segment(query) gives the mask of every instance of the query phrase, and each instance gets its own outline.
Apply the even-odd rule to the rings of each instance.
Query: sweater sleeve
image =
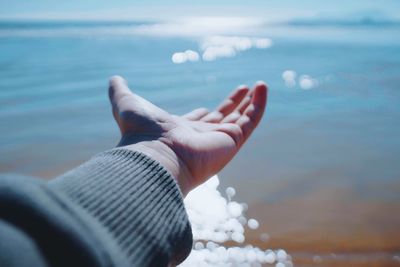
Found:
[[[8,180],[8,188],[3,188],[3,192],[17,191],[0,200],[0,210],[4,207],[9,210],[0,215],[5,220],[12,223],[33,238],[50,266],[162,266],[175,265],[183,261],[191,251],[192,237],[191,229],[183,203],[182,195],[174,179],[162,165],[142,153],[121,149],[114,149],[97,155],[87,162],[48,183],[32,182],[28,189],[26,180],[14,186],[15,181]],[[12,210],[13,200],[22,198],[26,199],[17,207],[21,214],[16,216]],[[35,226],[26,226],[26,219],[33,221]],[[0,194],[2,189],[2,183],[0,179]],[[25,188],[21,192],[20,187]]]

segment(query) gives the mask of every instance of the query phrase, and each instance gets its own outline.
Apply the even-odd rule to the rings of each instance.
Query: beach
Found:
[[[264,249],[283,248],[291,255],[295,266],[400,266],[400,167],[398,163],[400,156],[400,108],[398,104],[400,97],[400,28],[396,26],[349,26],[281,25],[274,27],[261,27],[257,32],[219,33],[236,39],[218,39],[226,42],[236,40],[250,43],[250,48],[236,51],[228,57],[217,53],[212,61],[201,58],[205,43],[204,36],[156,35],[150,22],[112,23],[87,25],[62,23],[55,26],[48,22],[34,27],[18,24],[0,24],[0,172],[14,172],[50,179],[89,159],[92,155],[113,147],[118,143],[119,133],[113,120],[107,97],[108,77],[118,74],[126,78],[134,91],[172,113],[182,114],[200,106],[211,109],[217,105],[219,100],[240,84],[252,85],[259,80],[267,81],[270,90],[267,111],[259,127],[234,160],[219,174],[222,188],[233,186],[237,192],[235,199],[248,204],[247,215],[260,221],[260,229],[246,232],[246,241]],[[199,52],[200,59],[177,64],[172,61],[173,54],[188,50]],[[266,241],[259,240],[262,233],[267,233],[269,237]]]

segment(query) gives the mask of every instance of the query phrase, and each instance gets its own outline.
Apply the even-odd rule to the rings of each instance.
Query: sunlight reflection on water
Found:
[[[296,72],[292,70],[285,70],[282,74],[282,78],[284,81],[286,87],[291,88],[297,87],[296,86],[297,82],[298,83],[301,89],[306,90],[314,89],[314,88],[318,87],[320,83],[317,79],[305,74],[299,76],[298,81],[296,81],[297,76],[298,76]]]
[[[226,189],[226,198],[218,191],[219,181],[218,177],[214,176],[204,184],[189,193],[185,200],[185,204],[192,227],[193,232],[194,244],[192,251],[188,258],[179,267],[194,266],[205,266],[222,267],[227,266],[236,267],[251,266],[253,267],[268,264],[275,264],[276,266],[287,267],[293,266],[290,255],[281,249],[276,251],[270,250],[263,250],[248,244],[244,246],[245,238],[245,228],[247,224],[249,229],[257,229],[259,226],[259,222],[252,218],[247,220],[245,213],[247,206],[245,203],[241,203],[231,200],[236,192],[234,188],[230,187]],[[228,241],[234,241],[239,246],[227,247],[223,243]]]
[[[235,56],[239,53],[248,50],[252,48],[262,49],[266,49],[272,46],[272,40],[268,38],[255,38],[239,36],[228,36],[217,35],[213,36],[208,36],[203,39],[199,44],[200,48],[202,51],[202,57],[201,57],[203,61],[214,61],[220,58],[226,58]],[[187,50],[184,52],[176,52],[172,55],[171,59],[173,63],[178,64],[184,63],[190,61],[198,61],[199,57],[197,52],[192,50]]]

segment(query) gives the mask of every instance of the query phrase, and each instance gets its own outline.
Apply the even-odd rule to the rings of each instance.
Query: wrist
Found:
[[[160,140],[147,137],[147,138],[123,136],[118,146],[119,147],[134,151],[140,152],[155,160],[161,164],[173,177],[176,181],[184,197],[191,190],[190,181],[192,178],[190,172],[185,164],[170,147],[161,141]],[[137,141],[138,139],[143,140],[149,139],[147,141]]]

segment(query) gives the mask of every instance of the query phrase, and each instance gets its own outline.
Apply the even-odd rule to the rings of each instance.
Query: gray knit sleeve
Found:
[[[143,154],[123,149],[115,149],[100,154],[77,168],[49,182],[49,186],[54,190],[62,194],[78,206],[104,228],[116,246],[115,250],[119,252],[133,266],[168,266],[168,264],[177,264],[184,260],[190,252],[192,244],[192,236],[191,229],[183,203],[183,197],[175,181],[165,168],[157,162]]]

